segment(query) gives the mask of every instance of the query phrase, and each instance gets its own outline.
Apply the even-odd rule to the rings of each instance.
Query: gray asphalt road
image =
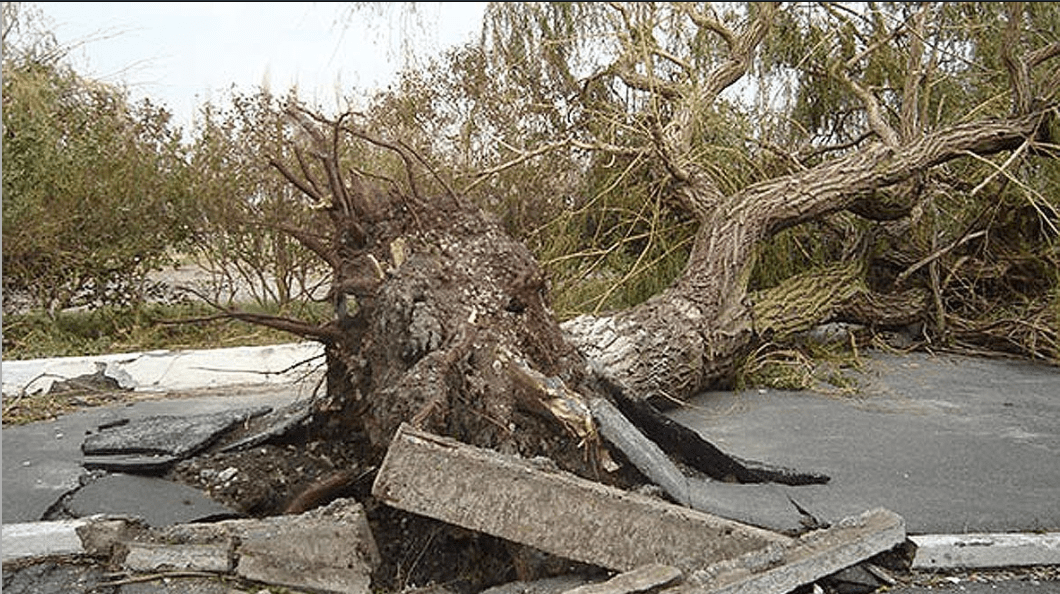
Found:
[[[794,488],[819,507],[838,509],[884,507],[904,516],[910,534],[942,533],[1060,531],[1060,368],[1003,360],[947,356],[874,354],[861,378],[864,393],[852,397],[770,390],[707,393],[693,400],[688,407],[670,413],[673,418],[693,428],[726,451],[740,457],[830,474],[829,485]]]
[[[876,353],[868,360],[859,396],[843,397],[810,392],[752,391],[705,393],[670,416],[698,431],[725,450],[743,458],[828,473],[833,477],[829,485],[793,488],[800,498],[822,508],[857,511],[883,506],[904,516],[909,534],[987,532],[1060,531],[1060,368],[1005,360],[913,354],[902,357]],[[169,414],[194,414],[270,403],[281,406],[299,395],[285,386],[191,398],[142,401],[131,405],[86,410],[49,422],[3,429],[3,523],[35,521],[65,492],[75,487],[82,472],[80,447],[86,432],[108,419]],[[928,587],[899,586],[887,591],[900,594],[935,592],[1038,594],[1060,592],[1060,582],[1016,578],[984,583],[965,580]],[[39,586],[45,582],[39,575],[31,580]],[[60,590],[67,578],[57,578]]]

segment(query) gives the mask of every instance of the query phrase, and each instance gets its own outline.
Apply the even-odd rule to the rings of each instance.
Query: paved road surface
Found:
[[[1060,531],[1060,368],[1003,360],[946,356],[874,354],[863,377],[864,393],[854,397],[829,396],[810,392],[759,391],[707,393],[693,400],[688,407],[670,413],[673,418],[693,428],[725,450],[739,457],[830,474],[829,485],[794,488],[819,505],[838,509],[884,507],[904,516],[910,534],[942,533]]]

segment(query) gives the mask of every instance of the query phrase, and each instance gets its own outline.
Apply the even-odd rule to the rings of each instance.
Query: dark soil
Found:
[[[364,506],[382,561],[373,578],[374,591],[396,592],[429,585],[439,585],[456,594],[473,594],[491,586],[518,580],[573,573],[596,574],[601,570],[554,557],[507,541],[392,508],[378,503],[370,493],[377,463],[367,459],[369,449],[366,440],[356,436],[347,440],[317,440],[300,443],[298,437],[288,438],[289,443],[268,443],[237,452],[204,454],[179,462],[165,477],[198,488],[216,501],[250,517],[266,517],[285,513],[290,503],[307,489],[338,475],[348,477],[342,489],[331,492],[317,503],[322,505],[337,497],[351,497]]]

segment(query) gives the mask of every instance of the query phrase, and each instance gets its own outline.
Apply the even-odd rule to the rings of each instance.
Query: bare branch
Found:
[[[287,332],[306,338],[314,339],[327,344],[338,343],[343,337],[342,332],[330,324],[320,325],[314,325],[304,321],[285,317],[239,311],[219,304],[207,296],[193,288],[182,286],[180,290],[189,292],[220,312],[216,315],[160,322],[166,324],[202,323],[223,320],[234,319],[268,327]]]
[[[469,191],[484,181],[489,177],[525,162],[535,157],[540,156],[570,146],[573,141],[569,138],[557,142],[544,145],[532,150],[524,151],[512,148],[518,153],[517,157],[493,167],[474,173],[475,180],[464,191]]]
[[[442,186],[449,198],[460,205],[460,200],[458,196],[454,191],[451,186],[441,175],[436,168],[430,165],[420,153],[403,141],[399,141],[399,145],[405,150],[409,152],[435,179]]]
[[[880,105],[876,98],[865,88],[849,77],[847,73],[839,68],[839,64],[835,63],[829,72],[832,76],[846,85],[862,103],[866,110],[869,126],[887,146],[896,147],[900,144],[898,135],[883,117]]]
[[[903,140],[909,140],[921,131],[920,120],[920,87],[927,74],[922,65],[924,49],[925,26],[927,14],[927,5],[921,5],[912,19],[910,42],[907,63],[907,72],[904,85],[901,112],[898,118]],[[893,35],[888,37],[888,41],[893,39]],[[900,29],[896,28],[895,33]]]
[[[285,179],[300,190],[304,194],[312,200],[314,205],[326,204],[326,198],[318,192],[314,186],[307,183],[301,178],[294,175],[284,164],[274,157],[270,157],[268,161],[271,166],[278,170]]]
[[[277,223],[274,227],[293,237],[301,244],[328,263],[334,269],[339,268],[341,262],[337,254],[331,249],[317,236],[308,233],[297,227],[283,223]]]
[[[628,59],[612,66],[613,72],[628,86],[633,89],[652,93],[666,99],[673,100],[680,99],[683,93],[680,85],[664,81],[656,76],[640,74],[636,71],[632,62]]]
[[[1013,106],[1014,113],[1019,114],[1030,112],[1031,107],[1031,94],[1029,70],[1027,63],[1015,57],[1015,53],[1020,46],[1023,8],[1023,3],[1019,2],[1005,3],[1006,15],[1006,24],[1003,34],[1003,41],[1001,45],[1001,56],[1009,77],[1012,92]]]

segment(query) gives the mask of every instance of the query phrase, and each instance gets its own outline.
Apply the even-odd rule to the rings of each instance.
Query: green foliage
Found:
[[[189,201],[183,156],[178,133],[171,128],[167,111],[148,102],[130,106],[123,91],[81,78],[57,61],[38,61],[32,53],[5,52],[3,67],[3,285],[5,292],[28,296],[36,306],[54,310],[79,304],[117,303],[141,300],[144,275],[167,262],[169,249],[179,248],[188,229]]]
[[[650,164],[644,161],[608,162],[597,160],[593,166],[582,191],[592,192],[587,199],[577,200],[578,193],[567,197],[569,203],[549,222],[534,230],[526,240],[535,250],[552,281],[553,309],[561,320],[585,313],[599,313],[622,309],[641,302],[662,290],[678,276],[684,267],[695,228],[694,222],[666,199],[665,187],[651,185]]]
[[[219,312],[203,303],[183,303],[173,305],[147,304],[136,307],[105,306],[89,310],[63,312],[55,317],[39,312],[4,315],[3,351],[5,360],[12,360],[144,351],[160,349],[189,349],[288,343],[292,337],[286,333],[231,319],[212,319]],[[331,314],[329,307],[312,303],[298,312],[304,319],[322,322]],[[275,315],[284,311],[274,308],[260,308],[248,306],[245,311]],[[192,319],[210,320],[197,323],[184,323],[179,321]]]
[[[190,186],[200,206],[194,231],[192,250],[198,261],[229,287],[245,287],[259,305],[276,304],[282,306],[306,297],[316,289],[323,277],[320,261],[286,230],[320,228],[304,197],[269,164],[269,158],[285,158],[294,146],[292,125],[283,109],[297,99],[292,96],[280,101],[264,90],[252,95],[234,93],[226,109],[210,104],[203,105],[201,125],[197,127],[190,151],[189,163],[196,174],[190,179]],[[211,297],[220,301],[232,301],[236,292]]]

